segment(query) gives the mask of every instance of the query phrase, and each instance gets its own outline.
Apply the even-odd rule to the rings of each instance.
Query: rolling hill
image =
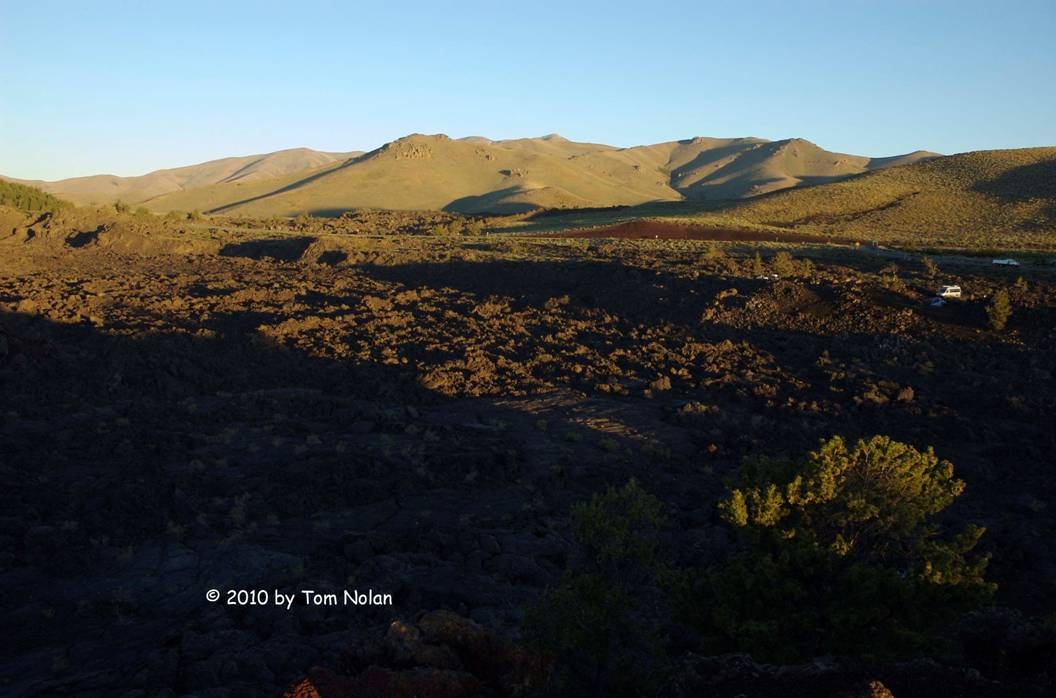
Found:
[[[604,145],[572,142],[554,134],[540,138],[494,141],[478,137],[455,140],[443,135],[412,134],[350,161],[246,188],[228,183],[153,200],[147,205],[156,210],[193,209],[260,215],[332,214],[351,208],[440,209],[469,213],[515,213],[541,208],[572,208],[637,204],[650,201],[675,201],[685,199],[726,199],[753,196],[777,189],[829,181],[876,168],[934,156],[923,152],[881,160],[831,153],[803,140],[769,142],[758,139],[695,139],[622,149]]]
[[[752,223],[818,232],[884,240],[910,240],[917,237],[939,243],[961,244],[984,241],[997,246],[1017,246],[1041,236],[1051,237],[1056,231],[1056,147],[970,152],[877,171],[817,187],[783,191],[722,207],[721,215]]]
[[[800,138],[773,142],[755,138],[699,138],[626,148],[570,141],[555,134],[542,137],[495,141],[480,137],[452,139],[447,136],[412,134],[364,154],[319,153],[302,149],[246,158],[231,158],[173,170],[163,170],[136,178],[96,177],[33,184],[77,202],[123,199],[158,212],[195,210],[250,215],[332,215],[352,208],[419,209],[446,210],[467,213],[514,213],[543,208],[579,208],[685,200],[724,200],[751,197],[783,189],[834,181],[876,169],[937,157],[924,151],[888,158],[871,158],[830,152]]]
[[[1000,249],[1052,249],[1056,238],[1056,146],[1008,150],[979,151],[912,161],[812,186],[783,189],[752,197],[726,201],[686,200],[679,202],[654,202],[631,207],[558,212],[510,221],[502,226],[509,231],[536,233],[567,231],[579,237],[591,230],[602,234],[607,230],[630,223],[662,222],[647,235],[663,231],[666,224],[746,232],[802,235],[893,243],[898,245]]]
[[[73,178],[55,181],[23,180],[4,178],[10,181],[32,186],[77,204],[101,204],[121,200],[130,204],[138,204],[169,193],[224,183],[247,182],[270,180],[292,172],[300,172],[356,156],[361,153],[332,153],[316,151],[305,148],[297,148],[265,154],[226,158],[183,167],[159,170],[141,176],[127,177],[100,175]]]

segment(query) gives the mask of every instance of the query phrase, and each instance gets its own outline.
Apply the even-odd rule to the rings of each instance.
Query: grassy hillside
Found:
[[[454,140],[442,135],[415,134],[343,163],[239,187],[229,182],[154,198],[148,204],[153,210],[197,210],[259,215],[331,214],[352,208],[439,209],[462,212],[516,213],[541,208],[572,208],[640,204],[644,202],[727,199],[758,195],[777,189],[830,181],[881,167],[931,156],[924,152],[894,158],[876,159],[831,153],[803,140],[770,142],[758,139],[695,139],[622,149],[605,145],[573,142],[555,135],[540,138],[494,141],[478,137]]]
[[[579,228],[601,228],[638,220],[661,220],[712,227],[812,234],[821,236],[912,245],[983,248],[1056,248],[1056,148],[1027,149],[973,152],[892,167],[817,186],[784,190],[740,201],[692,200],[652,203],[626,208],[549,214],[511,222],[507,229],[530,234]]]
[[[517,212],[542,207],[563,207],[640,202],[645,200],[679,198],[658,171],[647,177],[631,170],[603,175],[586,171],[573,160],[577,154],[607,147],[573,143],[556,138],[493,142],[482,139],[452,140],[445,136],[409,135],[338,167],[312,171],[295,181],[285,178],[275,181],[268,192],[259,192],[259,187],[245,192],[223,185],[149,202],[156,211],[168,208],[215,210],[253,215],[296,215],[303,212],[324,215],[352,208],[425,209],[463,211]]]
[[[54,211],[69,206],[69,203],[34,187],[13,182],[0,180],[0,205],[7,206],[25,211]]]
[[[942,244],[992,244],[996,246],[1015,246],[1056,237],[1056,148],[1027,149],[972,152],[879,171],[819,187],[786,191],[724,207],[720,214],[755,223],[868,239],[891,240],[927,239]]]
[[[160,170],[136,177],[119,177],[111,175],[100,175],[67,179],[52,182],[36,181],[20,181],[80,204],[104,204],[119,200],[132,204],[138,204],[168,193],[225,183],[267,181],[294,172],[302,172],[352,157],[360,153],[326,153],[303,148],[298,148],[266,154],[227,158],[178,168]]]
[[[344,166],[347,161],[338,161],[315,168],[299,171],[274,178],[246,181],[229,181],[210,186],[173,192],[144,202],[146,208],[159,213],[170,211],[208,211],[219,210],[235,201],[252,200],[257,197],[266,196],[312,179]]]

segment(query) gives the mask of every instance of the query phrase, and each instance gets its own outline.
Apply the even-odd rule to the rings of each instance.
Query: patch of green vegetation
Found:
[[[889,659],[945,650],[957,620],[990,600],[996,587],[984,578],[990,556],[974,551],[985,529],[971,525],[950,533],[935,522],[966,488],[949,462],[882,435],[847,446],[841,437],[831,438],[801,460],[748,459],[718,507],[723,521],[737,531],[740,544],[725,559],[675,567],[660,546],[660,532],[665,520],[663,504],[633,480],[621,488],[611,488],[572,508],[570,529],[577,549],[561,582],[527,610],[523,631],[535,649],[554,659],[556,694],[649,695],[658,691],[672,664],[664,635],[676,626],[693,627],[703,653],[749,652],[759,660],[790,663],[828,654]]]
[[[989,326],[995,331],[1001,331],[1005,328],[1012,313],[1012,307],[1008,291],[1001,288],[993,297],[985,309]]]
[[[795,263],[790,253],[786,251],[778,251],[773,260],[772,265],[775,273],[782,277],[789,277],[794,275],[796,271]]]
[[[452,236],[461,234],[462,230],[462,222],[456,219],[445,223],[441,222],[435,224],[428,229],[428,233],[433,236]]]
[[[460,235],[478,237],[484,234],[485,225],[484,221],[478,218],[459,218],[455,217],[445,221],[437,222],[428,228],[427,233],[433,236],[458,236]]]
[[[716,243],[709,243],[706,249],[705,259],[716,261],[722,260],[726,258],[725,252],[721,246]]]
[[[760,254],[757,250],[752,259],[752,272],[756,277],[763,275],[765,271],[765,267]]]
[[[655,581],[660,569],[657,559],[658,535],[663,519],[662,504],[633,480],[620,489],[612,488],[571,510],[572,533],[580,554],[557,588],[548,591],[538,603],[528,609],[525,619],[525,636],[534,648],[553,657],[555,692],[561,695],[648,695],[654,691],[666,668],[656,624],[647,620],[649,595],[644,592]]]
[[[725,562],[676,579],[672,586],[680,610],[698,626],[711,650],[744,650],[761,659],[786,662],[827,654],[896,657],[939,646],[945,630],[963,612],[988,601],[996,587],[983,578],[990,556],[972,552],[985,529],[970,525],[951,535],[943,535],[934,518],[953,503],[966,486],[953,476],[953,465],[937,458],[931,449],[922,452],[881,435],[848,448],[841,437],[832,438],[798,463],[763,459],[745,462],[738,482],[720,504],[722,519],[740,533],[741,549]]]
[[[71,206],[71,204],[37,188],[17,183],[0,180],[0,205],[4,205],[25,211],[57,211]]]
[[[898,264],[891,264],[881,270],[881,282],[884,288],[901,295],[906,295],[910,293],[910,289],[905,282],[899,275],[900,270]]]

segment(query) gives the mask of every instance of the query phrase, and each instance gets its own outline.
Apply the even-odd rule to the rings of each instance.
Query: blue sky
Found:
[[[0,174],[47,179],[106,172],[124,176],[221,157],[303,146],[324,150],[370,149],[411,132],[502,138],[559,133],[569,138],[624,146],[698,136],[804,137],[832,150],[875,156],[925,149],[948,153],[979,149],[1056,145],[1056,1],[890,1],[686,2],[343,2],[35,2],[0,0]]]

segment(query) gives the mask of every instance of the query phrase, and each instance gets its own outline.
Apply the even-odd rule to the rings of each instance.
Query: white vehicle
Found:
[[[1000,259],[993,259],[991,263],[995,265],[1012,266],[1020,266],[1020,264],[1017,260],[1010,258],[1002,258]]]
[[[962,293],[960,287],[956,285],[947,285],[941,287],[936,294],[938,298],[960,298]]]

